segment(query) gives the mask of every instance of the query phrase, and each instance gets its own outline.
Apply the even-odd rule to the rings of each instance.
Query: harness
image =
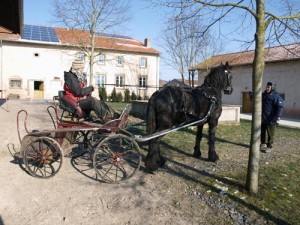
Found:
[[[208,100],[210,104],[212,104],[216,105],[216,104],[218,101],[216,97],[211,93],[209,93],[205,91],[202,92],[201,89],[203,88],[183,88],[181,87],[179,88],[182,94],[183,100],[183,106],[178,109],[175,108],[174,104],[172,104],[173,108],[174,111],[184,113],[187,117],[192,118],[199,118],[199,115],[196,114],[189,110],[187,104],[186,105],[187,96],[186,96],[187,94],[194,95],[202,95]],[[174,101],[171,93],[169,87],[168,89],[171,100],[171,103],[174,103]],[[209,88],[211,88],[210,86]]]

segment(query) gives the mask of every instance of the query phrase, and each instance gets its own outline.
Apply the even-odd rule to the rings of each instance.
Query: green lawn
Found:
[[[259,180],[259,192],[255,195],[249,195],[245,190],[245,184],[247,171],[251,125],[250,121],[241,120],[240,125],[219,125],[216,134],[216,148],[219,155],[221,163],[216,168],[224,166],[224,170],[220,170],[215,174],[209,174],[206,176],[193,175],[198,177],[193,180],[190,175],[190,179],[186,182],[194,182],[194,185],[201,185],[205,188],[209,188],[213,187],[222,180],[227,182],[228,188],[227,199],[237,205],[240,211],[245,210],[254,217],[264,220],[268,220],[272,224],[300,224],[300,155],[300,129],[285,128],[280,126],[277,129],[275,145],[273,151],[269,154],[261,153],[260,157]],[[163,137],[161,144],[161,152],[171,161],[179,162],[189,167],[196,167],[200,163],[208,167],[205,171],[212,167],[212,163],[204,161],[193,161],[191,156],[195,138],[196,129],[187,128],[185,129],[171,133]],[[201,142],[202,156],[207,159],[207,152],[208,146],[206,138],[207,136],[207,129],[205,127],[203,141]],[[145,124],[129,128],[129,131],[135,134],[145,135]],[[125,107],[125,103],[109,103],[114,109],[121,110]],[[141,148],[146,152],[148,147],[146,144],[140,144]],[[217,192],[211,192],[211,194],[220,194]],[[194,180],[201,180],[200,184]],[[174,164],[174,168],[179,167],[178,165]]]

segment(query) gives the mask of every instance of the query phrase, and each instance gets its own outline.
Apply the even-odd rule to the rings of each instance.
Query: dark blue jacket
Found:
[[[266,93],[266,90],[262,95],[262,123],[265,124],[276,124],[277,121],[280,116],[281,118],[283,111],[284,107],[283,106],[283,101],[279,94],[274,90],[273,89],[270,93]]]

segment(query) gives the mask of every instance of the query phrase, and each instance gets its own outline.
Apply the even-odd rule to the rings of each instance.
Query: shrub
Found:
[[[129,89],[125,89],[124,96],[124,102],[129,103],[130,101],[130,93]]]
[[[114,87],[113,90],[111,94],[111,99],[113,102],[117,102],[118,100],[116,90]]]
[[[117,102],[122,102],[123,101],[123,97],[121,92],[120,92],[118,93],[117,94]]]
[[[104,87],[99,87],[98,90],[99,94],[99,98],[103,101],[107,101],[107,95],[106,88]]]
[[[131,96],[131,100],[137,100],[137,96],[134,91],[132,91]]]

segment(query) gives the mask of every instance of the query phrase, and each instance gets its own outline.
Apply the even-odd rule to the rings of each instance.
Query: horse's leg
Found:
[[[194,154],[192,155],[196,158],[201,158],[200,144],[202,139],[203,129],[203,125],[198,125],[200,126],[197,126],[196,143],[195,141]]]
[[[148,170],[153,171],[157,170],[159,166],[161,167],[165,165],[166,160],[161,156],[160,152],[160,148],[159,144],[162,137],[158,137],[160,138],[156,138],[149,141],[149,148],[148,153],[145,159],[145,166]]]
[[[219,158],[215,150],[215,134],[218,123],[217,119],[212,121],[209,121],[209,143],[208,160],[210,161],[215,162],[220,159]]]

